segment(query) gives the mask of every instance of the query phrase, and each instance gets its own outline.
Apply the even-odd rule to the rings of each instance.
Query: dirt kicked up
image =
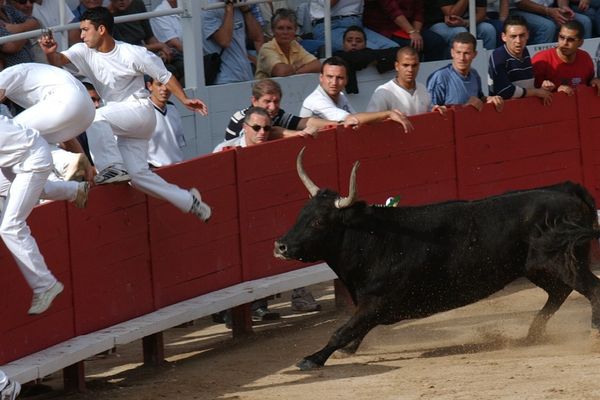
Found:
[[[301,315],[292,313],[289,307],[289,293],[274,301],[272,307],[284,316],[280,321],[257,326],[255,336],[233,341],[224,325],[214,325],[209,318],[196,321],[193,325],[171,329],[165,335],[167,363],[159,368],[141,367],[141,342],[117,348],[113,353],[86,362],[88,392],[68,396],[60,391],[62,379],[59,373],[41,382],[47,391],[32,398],[101,399],[121,400],[196,399],[292,400],[309,399],[369,399],[587,399],[600,398],[600,352],[594,350],[597,342],[590,337],[589,323],[591,311],[588,300],[573,293],[549,323],[547,335],[541,343],[527,344],[523,340],[533,316],[546,300],[545,293],[524,280],[520,280],[494,296],[472,305],[419,320],[406,321],[392,326],[378,326],[366,338],[356,355],[345,358],[332,357],[323,369],[305,372],[299,371],[294,364],[303,357],[321,348],[346,316],[335,310],[332,282],[312,287],[323,307],[321,312]]]

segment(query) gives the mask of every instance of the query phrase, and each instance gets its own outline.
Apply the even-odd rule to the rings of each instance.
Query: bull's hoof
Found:
[[[321,368],[322,366],[310,360],[305,358],[298,362],[296,365],[300,370],[305,371],[311,370],[314,369]]]

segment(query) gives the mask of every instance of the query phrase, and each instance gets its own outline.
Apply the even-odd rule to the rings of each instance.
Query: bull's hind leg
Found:
[[[529,329],[526,340],[532,342],[538,340],[544,333],[548,321],[561,306],[572,291],[572,288],[561,281],[546,274],[538,273],[528,277],[530,281],[547,292],[548,298],[544,306],[536,315]]]
[[[369,331],[379,324],[378,323],[375,310],[369,307],[359,307],[353,316],[342,326],[336,330],[329,340],[328,344],[317,352],[305,357],[296,364],[302,370],[309,370],[323,366],[327,360],[336,350],[341,349],[347,346],[357,346],[352,350],[355,351],[358,346]]]

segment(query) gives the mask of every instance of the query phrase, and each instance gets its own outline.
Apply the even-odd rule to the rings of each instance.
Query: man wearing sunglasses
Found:
[[[263,143],[269,140],[272,127],[271,118],[268,111],[261,107],[251,107],[246,110],[243,122],[243,128],[239,136],[229,140],[227,140],[217,145],[213,152],[218,152],[226,149],[238,147],[247,147]]]
[[[583,26],[577,21],[572,20],[561,26],[558,37],[558,43],[556,47],[544,50],[535,54],[532,61],[535,80],[534,85],[550,91],[563,92],[572,95],[576,86],[581,84],[596,87],[600,96],[600,80],[594,77],[594,65],[590,56],[587,52],[580,49],[584,41],[583,34]]]

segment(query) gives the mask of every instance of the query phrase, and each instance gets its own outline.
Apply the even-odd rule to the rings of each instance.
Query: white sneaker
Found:
[[[94,178],[96,185],[108,184],[113,183],[130,181],[130,177],[127,171],[119,169],[114,166],[109,166],[98,173]]]
[[[86,155],[82,153],[72,153],[72,160],[67,167],[64,174],[63,179],[66,181],[74,180],[77,181],[81,181],[85,179],[85,174],[87,170],[91,165]]]
[[[40,314],[47,310],[51,305],[54,299],[63,291],[64,287],[61,283],[57,281],[54,285],[44,292],[35,294],[33,296],[32,303],[30,308],[27,314],[33,315]]]
[[[195,215],[204,222],[208,222],[212,214],[211,208],[205,203],[201,200],[201,196],[199,192],[196,188],[189,189],[189,191],[193,198],[193,203],[191,208],[189,212]]]
[[[4,389],[0,391],[0,400],[15,400],[19,394],[20,392],[21,387],[19,383],[15,381],[11,380],[10,379]]]
[[[74,206],[78,208],[85,208],[87,203],[89,193],[89,189],[90,187],[88,181],[79,182],[76,197],[73,202]]]

